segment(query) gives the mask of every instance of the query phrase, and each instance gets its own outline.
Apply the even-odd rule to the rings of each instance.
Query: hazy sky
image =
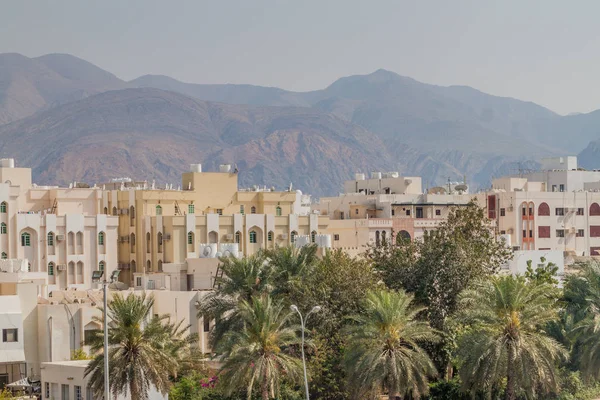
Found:
[[[249,83],[302,91],[323,88],[341,76],[369,73],[382,67],[424,82],[445,85],[459,84],[472,86],[488,93],[533,101],[560,113],[585,112],[600,108],[600,43],[600,1],[508,0],[447,0],[431,1],[325,0],[267,1],[255,0],[173,1],[128,0],[6,1],[0,7],[0,52],[17,52],[31,57],[53,52],[69,53],[85,59],[128,80],[144,74],[165,74],[184,81],[200,83]]]

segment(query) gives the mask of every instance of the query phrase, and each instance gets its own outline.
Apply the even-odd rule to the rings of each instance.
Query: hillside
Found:
[[[85,61],[69,55],[59,54],[51,54],[36,58],[29,58],[19,54],[11,53],[0,54],[0,125],[21,119],[42,110],[61,104],[81,99],[91,95],[110,90],[124,88],[127,84],[111,74]]]
[[[113,177],[124,176],[141,179],[155,179],[159,184],[180,182],[180,174],[187,170],[190,163],[202,162],[207,170],[215,169],[220,162],[237,163],[242,185],[260,184],[282,188],[293,182],[297,187],[320,194],[340,186],[341,181],[356,171],[393,166],[382,142],[363,128],[316,110],[303,108],[239,106],[204,102],[171,92],[154,89],[126,89],[107,92],[54,108],[0,128],[1,156],[14,156],[20,165],[32,165],[37,182],[67,184],[73,181],[101,182]]]

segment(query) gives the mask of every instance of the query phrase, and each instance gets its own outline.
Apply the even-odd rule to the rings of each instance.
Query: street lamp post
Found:
[[[290,308],[292,312],[296,312],[299,315],[301,324],[301,350],[303,366],[305,387],[306,395],[306,400],[309,400],[309,390],[306,365],[304,348],[305,336],[305,324],[307,321],[309,316],[313,313],[319,312],[322,308],[319,306],[314,306],[310,312],[306,316],[306,318],[304,318],[296,305],[291,305]]]
[[[119,270],[114,270],[110,277],[110,281],[106,279],[100,281],[105,271],[94,271],[92,275],[92,281],[96,283],[101,283],[103,287],[103,329],[104,333],[103,338],[104,366],[104,400],[110,400],[109,377],[109,368],[108,345],[108,334],[107,311],[108,302],[107,297],[108,285],[118,280]]]

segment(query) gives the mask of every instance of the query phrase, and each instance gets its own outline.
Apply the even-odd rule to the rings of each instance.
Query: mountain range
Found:
[[[19,165],[31,166],[37,183],[100,182],[123,176],[175,184],[190,163],[203,163],[205,170],[216,169],[221,162],[238,165],[241,184],[287,187],[291,181],[296,187],[319,196],[337,194],[344,180],[351,178],[354,172],[399,171],[405,175],[422,176],[425,187],[438,185],[446,181],[466,178],[475,188],[488,186],[492,177],[515,172],[520,168],[537,168],[537,160],[545,156],[580,154],[580,164],[587,168],[598,168],[600,151],[600,112],[562,116],[534,103],[490,95],[466,86],[439,86],[427,84],[384,70],[339,79],[320,91],[300,92],[250,85],[185,83],[166,76],[146,75],[127,82],[88,62],[67,54],[53,54],[32,58],[13,53],[0,55],[0,156],[16,158]]]

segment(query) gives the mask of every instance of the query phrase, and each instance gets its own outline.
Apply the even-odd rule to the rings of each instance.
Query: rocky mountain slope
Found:
[[[343,181],[358,171],[398,170],[405,174],[422,176],[426,188],[465,176],[474,186],[488,186],[492,177],[516,172],[519,164],[535,165],[533,161],[544,156],[576,153],[590,142],[600,138],[600,114],[594,113],[562,117],[534,103],[488,95],[469,87],[428,85],[381,69],[371,74],[342,78],[322,90],[302,93],[250,85],[208,85],[184,83],[165,76],[144,76],[130,82],[124,82],[108,72],[75,57],[58,54],[29,58],[16,54],[0,54],[0,156],[15,156],[19,164],[34,166],[35,179],[41,183],[81,181],[96,182],[120,176],[176,183],[189,163],[201,162],[208,168],[216,168],[219,163],[236,163],[241,172],[242,185],[260,184],[286,187],[291,180],[295,186],[319,195],[338,193]],[[586,165],[593,165],[596,157],[583,152]]]

